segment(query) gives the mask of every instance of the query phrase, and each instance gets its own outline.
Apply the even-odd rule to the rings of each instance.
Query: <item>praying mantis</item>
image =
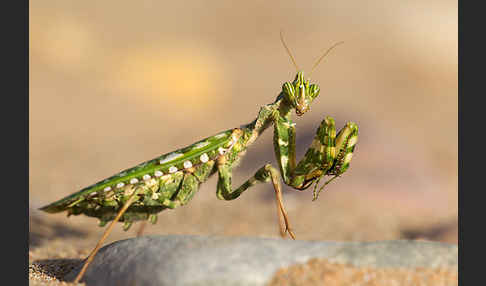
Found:
[[[124,222],[123,229],[128,230],[132,223],[140,220],[155,223],[159,212],[185,205],[192,199],[201,184],[217,172],[218,178],[216,194],[219,200],[232,200],[238,198],[244,191],[259,183],[271,182],[274,188],[279,221],[280,233],[283,237],[287,234],[295,239],[282,198],[281,179],[288,186],[300,191],[305,190],[314,184],[313,200],[317,199],[321,190],[329,183],[344,173],[349,167],[358,138],[358,126],[350,121],[337,133],[334,119],[328,115],[323,119],[310,146],[301,160],[296,162],[296,129],[291,117],[293,111],[298,116],[304,115],[310,108],[311,103],[316,99],[320,92],[319,86],[310,82],[299,69],[281,34],[281,40],[297,70],[297,74],[292,82],[285,82],[274,102],[261,107],[255,120],[239,127],[227,130],[199,141],[193,144],[142,163],[132,168],[127,169],[83,189],[62,199],[41,208],[44,212],[53,213],[67,211],[68,215],[85,215],[99,218],[101,227],[112,221],[96,246],[86,260],[82,269],[76,278],[75,283],[79,281],[116,222]],[[260,168],[238,188],[232,186],[232,171],[247,150],[265,130],[272,126],[274,129],[273,142],[278,168],[268,163]],[[313,70],[328,53],[341,42],[334,45],[323,54],[314,65]],[[318,189],[319,181],[326,176],[332,177]]]

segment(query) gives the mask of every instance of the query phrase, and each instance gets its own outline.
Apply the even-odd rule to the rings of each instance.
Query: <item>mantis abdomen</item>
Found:
[[[186,203],[192,198],[199,185],[215,172],[215,161],[232,149],[242,133],[240,129],[231,129],[199,141],[191,145],[140,164],[134,167],[120,172],[102,181],[98,182],[71,195],[42,208],[46,212],[52,213],[68,211],[68,215],[76,215],[81,214],[99,218],[101,226],[114,219],[119,210],[132,194],[136,188],[140,188],[136,198],[119,220],[125,222],[124,229],[128,229],[133,221],[142,220],[148,220],[155,223],[157,213],[167,208],[173,208]]]

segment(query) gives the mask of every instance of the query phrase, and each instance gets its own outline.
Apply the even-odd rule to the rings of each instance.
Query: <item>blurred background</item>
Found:
[[[284,186],[284,200],[297,239],[314,240],[365,241],[399,239],[420,239],[457,243],[458,90],[457,75],[458,60],[457,1],[441,0],[379,1],[85,1],[30,1],[30,118],[29,151],[30,193],[30,251],[40,257],[70,257],[89,253],[103,233],[96,218],[41,213],[37,209],[117,172],[217,133],[252,121],[262,105],[273,102],[283,82],[293,80],[296,72],[278,37],[281,30],[300,67],[308,72],[319,56],[335,42],[344,41],[320,65],[312,75],[312,81],[320,85],[321,93],[305,116],[296,119],[298,159],[305,153],[321,120],[327,115],[334,116],[339,129],[349,120],[360,126],[360,137],[349,171],[328,186],[316,202],[312,202],[312,190],[300,192]],[[270,184],[255,186],[235,201],[219,201],[215,195],[217,177],[213,177],[203,185],[190,203],[184,207],[160,213],[158,223],[145,227],[145,234],[187,234],[279,237],[273,190]],[[234,185],[238,186],[266,162],[275,163],[272,144],[272,131],[268,130],[249,150],[233,178]],[[126,233],[119,224],[106,242],[133,237],[140,224],[136,224]]]

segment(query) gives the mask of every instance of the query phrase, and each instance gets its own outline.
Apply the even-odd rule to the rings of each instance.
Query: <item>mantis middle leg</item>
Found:
[[[279,171],[270,164],[267,164],[262,167],[250,178],[246,181],[237,189],[232,189],[232,169],[231,165],[226,163],[224,159],[217,162],[218,171],[217,198],[224,200],[233,200],[240,196],[244,191],[258,183],[263,183],[271,181],[275,191],[280,231],[281,236],[285,236],[287,232],[294,240],[295,236],[291,229],[287,214],[282,201],[282,194],[280,182]],[[281,225],[284,224],[285,228]]]

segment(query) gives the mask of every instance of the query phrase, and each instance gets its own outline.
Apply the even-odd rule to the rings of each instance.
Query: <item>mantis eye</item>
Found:
[[[292,83],[287,82],[283,85],[282,89],[288,102],[292,104],[293,105],[295,105],[295,89]]]
[[[320,89],[318,85],[314,84],[311,84],[309,88],[309,96],[310,96],[312,100],[316,98],[319,94],[320,93]]]

